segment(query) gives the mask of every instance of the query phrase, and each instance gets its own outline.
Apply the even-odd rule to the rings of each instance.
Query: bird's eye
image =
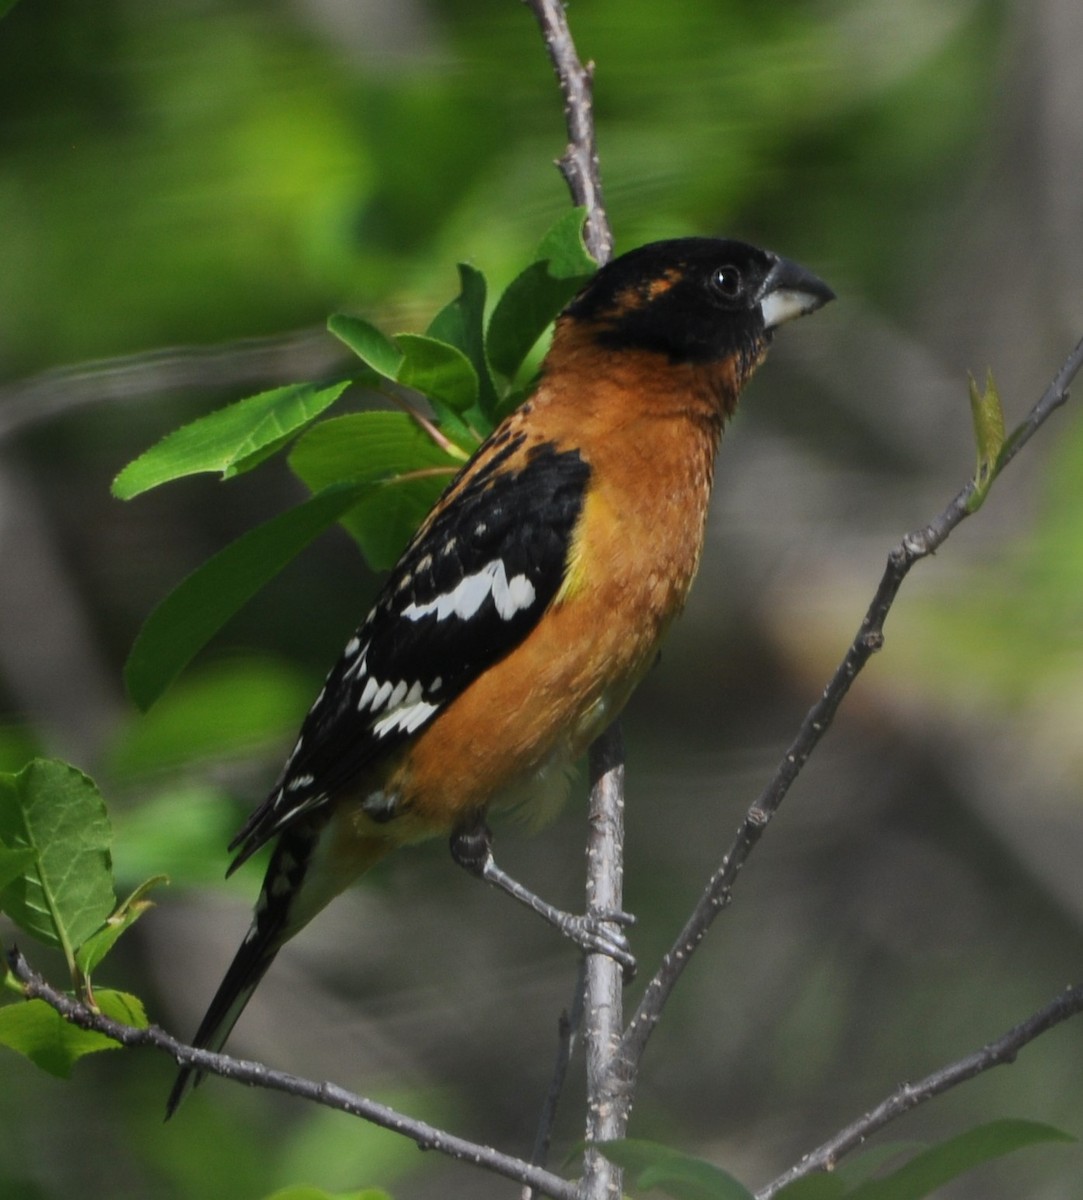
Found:
[[[713,271],[710,280],[710,287],[716,294],[725,299],[735,299],[742,290],[743,282],[740,272],[735,266],[725,265],[717,268]]]

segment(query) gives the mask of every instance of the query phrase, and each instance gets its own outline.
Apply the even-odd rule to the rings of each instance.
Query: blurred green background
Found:
[[[247,609],[150,714],[138,716],[122,695],[119,668],[145,614],[192,566],[301,495],[283,467],[232,481],[190,480],[123,505],[109,497],[109,480],[129,459],[179,423],[263,387],[342,374],[340,347],[321,330],[328,313],[346,307],[392,330],[418,329],[453,292],[458,258],[506,283],[568,201],[552,162],[565,144],[560,102],[532,17],[516,0],[21,1],[0,26],[0,766],[12,770],[34,752],[62,755],[95,774],[113,810],[123,882],[167,870],[174,883],[108,964],[102,982],[141,994],[156,1022],[189,1034],[246,926],[258,872],[221,884],[228,839],[271,782],[321,678],[371,598],[375,584],[342,534],[328,535]],[[783,334],[723,445],[708,548],[689,610],[629,711],[627,905],[640,916],[633,940],[646,978],[856,628],[892,544],[940,510],[974,469],[965,376],[993,367],[1011,421],[1022,417],[1083,330],[1083,9],[1076,0],[577,0],[569,12],[581,54],[596,60],[598,140],[617,249],[686,232],[736,234],[796,257],[833,283],[840,302]],[[1043,1003],[1080,972],[1083,832],[1083,423],[1069,405],[997,484],[983,510],[908,581],[876,658],[741,879],[734,904],[687,975],[649,1051],[631,1132],[701,1153],[757,1187],[893,1088],[975,1048]],[[401,855],[340,901],[283,953],[231,1042],[233,1051],[363,1091],[515,1153],[528,1153],[576,963],[548,929],[469,880],[437,844]],[[168,1127],[160,1121],[171,1065],[146,1053],[85,1060],[65,1085],[6,1055],[0,1091],[0,1197],[255,1198],[291,1181],[340,1190],[381,1185],[403,1198],[510,1196],[512,1189],[351,1121],[211,1081]],[[1058,1029],[1003,1068],[900,1122],[890,1137],[937,1139],[994,1116],[1024,1116],[1083,1134],[1083,1024]],[[1062,1147],[1026,1151],[944,1191],[957,1200],[1068,1200],[1081,1192],[1083,1151]],[[580,905],[584,809],[578,802],[538,838],[498,833],[502,864],[557,902]],[[579,1138],[578,1073],[566,1092],[557,1155]]]

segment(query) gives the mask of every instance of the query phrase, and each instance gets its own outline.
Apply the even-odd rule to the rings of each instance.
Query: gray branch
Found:
[[[112,1020],[83,1003],[56,990],[31,968],[21,953],[13,947],[6,955],[9,971],[22,986],[26,997],[45,1001],[70,1023],[84,1029],[96,1031],[126,1047],[150,1046],[171,1056],[179,1066],[188,1066],[244,1084],[275,1090],[362,1118],[413,1140],[420,1149],[434,1151],[531,1186],[535,1192],[561,1200],[578,1200],[577,1185],[520,1159],[451,1134],[329,1082],[318,1082],[268,1068],[263,1064],[191,1047],[153,1025],[141,1029]]]
[[[603,199],[593,117],[593,63],[582,64],[577,53],[561,0],[524,0],[539,22],[562,93],[569,143],[564,153],[557,163],[565,179],[575,204],[587,208],[585,239],[588,250],[602,266],[612,257],[613,241]]]

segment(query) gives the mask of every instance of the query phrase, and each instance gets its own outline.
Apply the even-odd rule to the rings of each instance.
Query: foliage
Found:
[[[110,856],[111,830],[100,794],[87,776],[63,763],[36,759],[17,774],[0,775],[0,909],[23,931],[41,943],[61,950],[74,983],[106,1014],[133,1025],[147,1024],[140,1000],[120,992],[90,990],[90,976],[120,936],[151,906],[145,894],[163,878],[149,879],[118,905],[115,898]],[[52,1074],[67,1077],[74,1062],[85,1054],[116,1046],[100,1034],[75,1029],[42,1001],[0,1009],[0,1043],[23,1054]]]

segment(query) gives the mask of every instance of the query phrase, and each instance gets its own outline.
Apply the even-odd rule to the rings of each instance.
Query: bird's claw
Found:
[[[621,912],[612,914],[568,916],[567,922],[562,924],[562,932],[588,953],[601,953],[614,960],[621,966],[624,983],[628,984],[634,979],[637,969],[637,963],[628,940],[622,931],[610,928],[615,924],[631,925],[635,918],[630,914]]]

